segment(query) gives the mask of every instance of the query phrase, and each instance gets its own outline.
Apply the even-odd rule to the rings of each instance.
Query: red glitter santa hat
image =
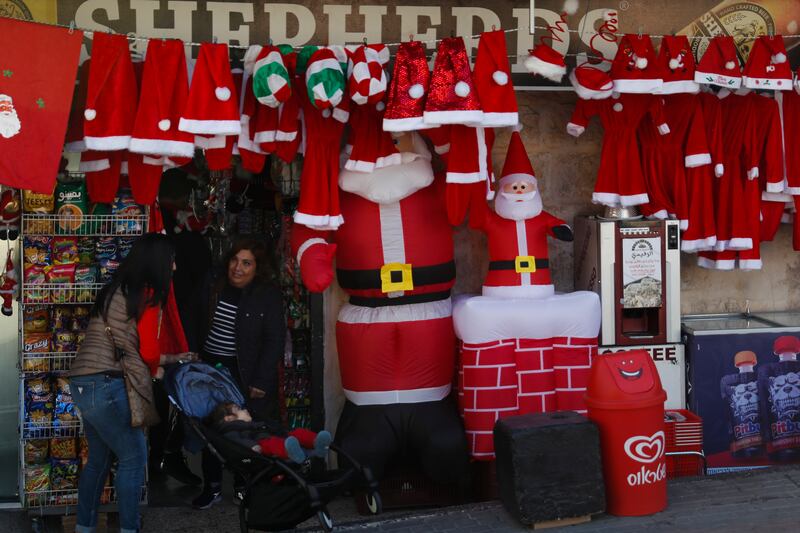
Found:
[[[481,33],[477,55],[473,72],[473,79],[480,97],[483,110],[483,119],[481,124],[486,127],[495,127],[514,126],[519,122],[518,111],[515,93],[511,79],[511,72],[507,54],[505,32],[501,30]]]
[[[695,68],[694,57],[688,39],[685,35],[662,37],[661,46],[658,58],[662,71],[663,79],[663,84],[657,92],[659,94],[692,93],[699,93],[699,84],[694,80]]]
[[[743,82],[745,87],[753,89],[792,90],[792,71],[787,59],[786,52],[782,35],[775,36],[760,36],[754,43],[743,72]]]
[[[353,102],[359,105],[375,104],[382,103],[388,86],[388,82],[384,67],[389,61],[390,57],[388,48],[381,44],[359,46],[353,51],[348,50],[349,59],[347,76],[348,80],[348,93]]]
[[[610,97],[613,91],[613,82],[608,73],[600,69],[587,64],[584,64],[577,67],[570,72],[569,79],[579,97],[583,99],[604,99]]]
[[[229,61],[227,44],[202,43],[192,77],[188,101],[180,119],[179,127],[180,131],[204,135],[239,135],[240,129],[239,104]]]
[[[86,108],[84,112],[84,140],[87,148],[93,150],[109,151],[127,149],[129,144],[136,114],[137,102],[137,84],[126,36],[96,32],[94,36],[86,97]]]
[[[431,125],[448,124],[460,124],[471,125],[480,124],[483,119],[483,112],[473,83],[469,60],[462,37],[442,38],[438,48],[433,71],[430,91],[425,102],[424,122]]]
[[[517,181],[525,181],[536,186],[537,182],[533,168],[531,164],[520,135],[519,131],[514,131],[511,136],[500,180],[498,182],[498,186]]]
[[[611,67],[611,75],[614,85],[614,91],[621,93],[651,93],[660,88],[663,82],[661,67],[656,60],[656,55],[649,36],[643,35],[626,34],[621,40]]]
[[[742,82],[741,72],[733,37],[729,36],[718,35],[711,40],[696,68],[694,79],[700,84],[714,85],[731,89],[738,89]]]
[[[419,41],[402,42],[395,55],[394,68],[390,84],[383,123],[383,130],[396,132],[411,131],[427,127],[424,123],[423,118],[426,96],[429,88],[430,74],[423,43]]]
[[[149,40],[147,51],[142,82],[142,89],[129,151],[136,153],[174,157],[192,157],[194,153],[193,135],[179,130],[178,125],[188,97],[189,87],[183,44],[180,40]]]

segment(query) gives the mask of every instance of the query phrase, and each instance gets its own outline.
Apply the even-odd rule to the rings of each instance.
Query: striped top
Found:
[[[223,291],[218,302],[212,321],[211,327],[204,346],[204,351],[209,354],[219,356],[236,356],[236,345],[235,324],[238,304],[241,293],[240,289],[227,287]]]

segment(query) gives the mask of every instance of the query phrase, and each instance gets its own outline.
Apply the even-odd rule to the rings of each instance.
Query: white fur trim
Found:
[[[681,249],[683,252],[692,253],[700,251],[708,251],[713,250],[713,248],[716,243],[716,236],[710,236],[702,239],[686,240],[681,240]]]
[[[598,204],[606,205],[612,207],[620,207],[620,196],[615,193],[593,192],[592,197],[592,202]]]
[[[448,144],[440,145],[434,145],[434,151],[438,154],[440,155],[445,154],[449,152],[451,146],[450,143],[446,143]]]
[[[783,191],[776,193],[763,191],[761,195],[762,201],[771,202],[775,202],[786,203],[792,201],[792,197],[790,191],[784,189]]]
[[[278,130],[275,135],[275,141],[282,142],[289,142],[295,140],[297,136],[297,131],[288,132],[280,130]]]
[[[647,216],[648,219],[662,220],[666,220],[669,216],[669,214],[666,209],[661,209]]]
[[[406,152],[401,153],[402,163],[384,168],[377,168],[369,173],[357,172],[344,168],[339,174],[339,185],[343,191],[352,193],[379,204],[387,204],[398,202],[419,190],[429,186],[434,180],[433,170],[430,163],[430,154],[424,146],[418,148],[419,151],[424,150],[427,155],[423,154]]]
[[[96,172],[109,169],[110,167],[110,160],[106,158],[104,159],[85,161],[80,161],[79,163],[78,170],[85,173]]]
[[[773,182],[766,182],[766,193],[782,193],[785,189],[783,180],[777,183]]]
[[[343,389],[346,399],[356,405],[384,405],[416,403],[439,401],[445,398],[449,395],[451,388],[451,384],[448,384],[436,387],[406,390],[382,391],[354,391],[347,389]]]
[[[794,196],[800,195],[800,187],[791,187],[787,186],[784,188],[784,192]]]
[[[636,94],[647,93],[654,93],[663,83],[663,79],[617,79],[613,81],[613,90],[620,93],[632,93]]]
[[[519,117],[518,112],[488,112],[484,111],[481,125],[485,127],[509,127],[517,125],[519,122]]]
[[[342,123],[347,123],[349,119],[350,113],[342,108],[334,107],[332,113],[332,117],[336,120]]]
[[[129,147],[129,151],[135,153],[161,155],[179,157],[194,157],[194,143],[188,142],[154,139],[131,138]]]
[[[427,129],[435,127],[434,125],[429,125],[425,124],[422,116],[417,117],[412,117],[397,119],[390,119],[384,118],[383,123],[383,130],[389,132],[400,132],[413,131],[421,129]]]
[[[316,244],[320,244],[327,245],[328,243],[327,241],[321,238],[312,238],[303,242],[299,248],[296,256],[297,264],[300,266],[303,254],[312,246]]]
[[[745,87],[752,89],[786,90],[791,90],[793,85],[792,82],[793,80],[789,78],[778,79],[768,78],[758,78],[743,76],[742,80]]]
[[[253,142],[257,144],[266,143],[271,143],[277,141],[277,131],[262,131],[254,134],[253,138]]]
[[[688,229],[689,225],[689,221],[687,220],[680,220],[679,223],[679,227],[681,231],[685,231]]]
[[[335,230],[345,222],[341,215],[336,216],[324,215],[313,215],[296,211],[293,216],[293,219],[295,223],[301,224],[313,229],[322,230]]]
[[[753,243],[751,238],[744,238],[739,237],[735,238],[731,238],[727,243],[726,250],[735,250],[740,251],[745,250],[749,250],[753,248]]]
[[[578,137],[584,133],[585,127],[570,122],[567,124],[567,128],[566,130],[568,134],[573,136]]]
[[[750,180],[758,178],[760,174],[759,172],[759,168],[757,167],[751,167],[747,172],[747,176]]]
[[[721,270],[729,271],[735,269],[735,260],[713,260],[702,256],[698,256],[697,260],[698,266],[703,268]]]
[[[84,114],[84,116],[87,121],[91,121],[95,119],[97,113],[95,109],[85,109]]]
[[[714,167],[714,172],[716,177],[722,177],[724,174],[724,164],[720,163],[717,163]]]
[[[683,93],[696,94],[699,92],[700,88],[699,84],[695,81],[691,80],[681,80],[677,81],[665,81],[663,84],[654,94],[674,94]]]
[[[613,87],[613,82],[609,81],[605,89],[601,89],[597,90],[588,88],[580,85],[575,74],[574,68],[569,74],[569,78],[578,96],[583,99],[604,99],[611,96]]]
[[[714,85],[730,89],[737,89],[741,86],[742,82],[741,76],[727,76],[722,74],[701,72],[702,71],[695,71],[694,80],[700,84],[710,85]]]
[[[508,84],[509,78],[508,74],[505,72],[500,70],[496,70],[492,75],[492,79],[497,85],[504,86]]]
[[[533,74],[537,74],[556,83],[560,83],[563,77],[566,73],[566,66],[557,65],[546,62],[533,55],[529,55],[524,62],[524,66],[529,73]]]
[[[657,126],[657,128],[660,135],[665,135],[670,133],[670,129],[667,123],[663,123]]]
[[[412,304],[404,304],[392,306],[383,306],[373,308],[346,303],[341,307],[337,321],[349,324],[368,324],[413,322],[433,320],[452,316],[452,302],[450,297],[442,300]]]
[[[107,137],[84,137],[84,141],[88,150],[109,151],[123,150],[128,148],[131,138],[130,136],[109,136]]]
[[[481,123],[483,116],[483,111],[479,110],[454,110],[450,111],[425,111],[423,117],[424,123],[433,125],[450,124],[476,125]]]
[[[685,167],[690,168],[694,168],[709,164],[711,163],[711,157],[709,153],[703,153],[690,155],[685,156]]]
[[[739,270],[761,270],[763,265],[762,260],[760,259],[739,259]]]
[[[194,141],[194,145],[198,148],[205,149],[211,149],[222,148],[226,146],[226,135],[216,135],[211,137],[207,137],[199,135],[195,135]]]
[[[344,166],[345,169],[358,172],[371,172],[376,169],[383,168],[400,164],[402,161],[402,157],[400,153],[395,153],[389,155],[377,158],[375,161],[364,161],[348,159]]]
[[[621,205],[626,207],[638,205],[645,204],[649,202],[649,198],[646,192],[641,194],[633,195],[619,195]]]
[[[181,117],[178,129],[181,131],[198,134],[213,135],[239,135],[241,131],[241,125],[240,120],[204,120],[192,119]]]
[[[481,182],[484,178],[482,177],[480,172],[463,173],[451,172],[447,172],[446,177],[446,183],[456,183],[465,184]]]

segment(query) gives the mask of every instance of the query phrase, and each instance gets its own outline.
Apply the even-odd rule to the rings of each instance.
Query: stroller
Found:
[[[276,457],[262,455],[240,444],[222,436],[202,422],[217,404],[224,402],[232,402],[244,406],[245,400],[227,369],[213,367],[204,363],[183,363],[170,369],[164,379],[169,399],[200,440],[198,449],[204,445],[219,459],[225,468],[240,476],[246,482],[239,508],[240,530],[245,533],[252,529],[264,531],[277,531],[292,528],[316,514],[323,529],[330,532],[334,525],[326,506],[332,499],[355,484],[366,488],[366,504],[372,514],[381,513],[381,500],[377,490],[378,486],[369,469],[360,465],[351,457],[332,443],[330,448],[347,467],[334,470],[326,470],[308,460],[303,466],[288,462]]]

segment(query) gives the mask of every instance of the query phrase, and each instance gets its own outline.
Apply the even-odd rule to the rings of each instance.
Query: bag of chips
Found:
[[[91,309],[89,307],[81,306],[75,306],[73,309],[71,325],[69,329],[77,333],[81,332],[87,328],[89,322]]]
[[[51,351],[51,337],[50,333],[25,333],[23,340],[23,357],[22,370],[25,372],[50,372],[49,360],[46,356],[36,357],[35,353],[46,353]]]
[[[119,262],[114,260],[108,259],[104,259],[99,261],[99,283],[105,284],[110,282],[119,267]]]
[[[51,490],[73,490],[77,488],[77,484],[79,465],[79,459],[51,459],[50,464],[50,484]]]
[[[26,286],[22,295],[24,303],[46,303],[50,301],[50,292],[43,288],[35,288],[38,285],[44,285],[46,282],[46,277],[44,269],[41,265],[30,265],[26,264],[23,270],[24,277]],[[34,288],[28,288],[30,286]]]
[[[85,233],[84,216],[87,212],[88,204],[85,181],[78,181],[67,183],[57,183],[55,194],[55,211],[58,216],[57,233],[80,234]]]
[[[51,466],[49,464],[26,467],[24,470],[24,481],[25,491],[27,494],[48,491],[50,487],[50,470]]]
[[[115,259],[121,262],[126,258],[131,249],[136,238],[128,237],[119,237],[117,240],[117,253]]]
[[[53,352],[64,353],[75,352],[77,351],[76,338],[76,334],[71,330],[56,330],[53,335]]]
[[[53,330],[69,329],[73,316],[73,308],[69,306],[57,306],[53,308],[52,319],[52,326]]]
[[[54,459],[62,459],[75,460],[78,456],[76,438],[54,438],[49,441],[50,453],[50,457]]]
[[[23,200],[23,211],[28,214],[48,215],[53,213],[54,207],[54,195],[35,192],[28,190],[23,190],[22,194]],[[26,218],[23,230],[25,234],[46,234],[53,233],[53,223],[50,217],[44,216],[40,219],[34,216],[30,218]]]
[[[75,282],[76,263],[71,263],[67,264],[58,264],[46,267],[45,266],[45,271],[47,282],[53,284],[71,284]]]
[[[34,235],[25,235],[23,241],[23,260],[26,265],[31,265],[48,266],[52,264],[51,257],[51,246],[52,238],[48,236]]]
[[[95,245],[95,238],[91,237],[80,237],[77,242],[79,261],[81,264],[88,265],[94,261]]]
[[[48,448],[49,442],[45,439],[37,439],[35,440],[26,440],[24,446],[24,460],[27,466],[28,465],[42,464],[48,459]]]
[[[85,265],[81,264],[76,267],[75,274],[75,284],[91,284],[97,282],[97,268],[93,265]]]
[[[99,262],[103,260],[115,259],[117,256],[117,241],[115,237],[101,237],[96,240],[95,255],[95,260]]]
[[[67,264],[79,262],[79,258],[78,239],[74,237],[53,237],[51,245],[51,257],[54,264]]]

